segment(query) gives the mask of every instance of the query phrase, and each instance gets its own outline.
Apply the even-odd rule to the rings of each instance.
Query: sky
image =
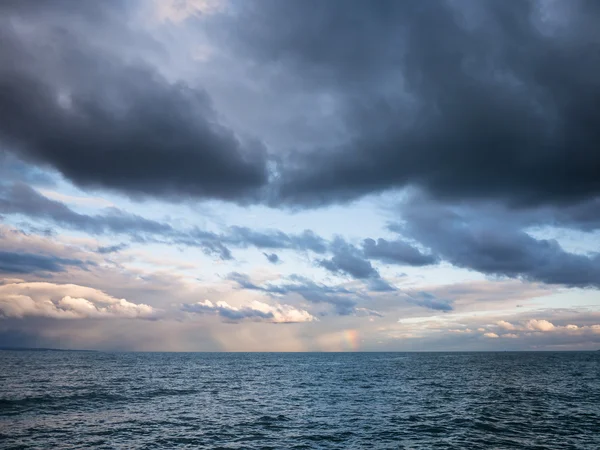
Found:
[[[594,0],[418,0],[372,2],[348,0],[56,0],[52,1],[4,0],[0,8],[0,346],[50,347],[127,351],[439,351],[594,350],[600,348],[600,46],[600,3]]]

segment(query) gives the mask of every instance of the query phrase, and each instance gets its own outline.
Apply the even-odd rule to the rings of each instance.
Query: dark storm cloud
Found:
[[[435,256],[421,253],[419,250],[402,240],[390,241],[381,238],[376,241],[372,239],[365,239],[363,243],[364,254],[366,257],[390,264],[403,264],[415,266],[423,266],[437,263],[438,259]]]
[[[571,253],[564,250],[557,241],[550,239],[536,239],[514,223],[504,217],[483,216],[465,206],[453,207],[432,203],[417,202],[405,205],[402,211],[405,224],[391,227],[392,229],[417,240],[456,266],[470,269],[487,274],[516,278],[575,287],[600,287],[600,253],[594,253],[587,255]]]
[[[314,145],[314,151],[291,156],[280,169],[278,201],[311,205],[346,200],[372,192],[411,185],[419,186],[440,199],[499,199],[511,205],[562,204],[600,195],[600,152],[596,151],[600,136],[600,75],[600,34],[597,27],[600,11],[595,1],[582,0],[569,2],[437,1],[295,1],[264,0],[238,2],[240,13],[224,25],[230,47],[242,57],[250,57],[289,76],[297,74],[296,88],[328,93],[335,101],[348,133],[336,146]]]
[[[274,253],[268,254],[270,253],[263,253],[263,254],[268,261],[272,264],[276,264],[280,262],[280,259],[278,255]]]
[[[11,1],[2,3],[0,33],[0,139],[5,148],[17,153],[24,160],[51,166],[79,186],[111,188],[133,196],[156,196],[179,200],[191,197],[205,197],[241,201],[253,197],[267,181],[265,150],[260,142],[241,139],[220,123],[207,93],[184,84],[167,82],[154,68],[141,62],[142,57],[130,58],[117,52],[126,52],[126,43],[143,37],[133,36],[127,28],[128,2],[90,2],[64,1],[58,2]],[[123,36],[121,43],[104,44],[119,39],[112,36]],[[136,47],[132,53],[142,55]]]
[[[0,273],[9,274],[37,274],[45,272],[64,272],[68,266],[84,267],[85,263],[79,260],[75,259],[62,258],[50,255],[35,254],[22,252],[14,252],[0,251]]]
[[[337,286],[329,286],[315,282],[305,277],[294,275],[289,277],[289,282],[283,284],[277,285],[267,283],[262,285],[258,285],[252,282],[248,276],[244,274],[234,272],[228,275],[228,279],[237,283],[240,287],[244,289],[260,291],[275,296],[280,296],[292,294],[297,294],[309,302],[317,304],[330,304],[338,315],[348,315],[354,312],[357,302],[353,297],[358,297],[358,294],[345,288]]]

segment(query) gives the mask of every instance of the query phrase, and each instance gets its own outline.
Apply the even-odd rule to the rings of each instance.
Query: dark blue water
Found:
[[[326,448],[345,449],[600,449],[600,353],[480,353],[244,354],[100,353],[0,351],[0,448],[115,448],[148,449],[161,448],[294,449]]]

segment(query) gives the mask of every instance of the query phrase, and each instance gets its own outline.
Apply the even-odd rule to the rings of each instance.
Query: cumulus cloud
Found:
[[[214,303],[209,300],[205,300],[192,304],[184,304],[181,309],[185,312],[203,314],[216,314],[228,321],[233,322],[248,320],[264,321],[274,323],[289,323],[308,322],[318,320],[305,310],[301,310],[288,305],[272,305],[258,301],[253,301],[246,306],[239,307],[233,306],[224,301],[218,301]]]
[[[149,305],[132,303],[124,299],[115,298],[97,289],[71,284],[57,284],[41,282],[18,282],[0,285],[0,317],[10,318],[39,317],[62,319],[73,319],[96,318],[100,319],[113,318],[138,318],[150,319],[157,316],[158,311]]]
[[[515,325],[511,324],[511,323],[504,320],[500,320],[502,321],[498,321],[497,324],[502,329],[511,331],[512,330],[516,330],[516,329]]]
[[[537,331],[541,331],[543,332],[548,331],[552,331],[555,327],[552,323],[546,320],[542,320],[532,319],[533,320],[529,320],[526,324],[526,328],[530,330]]]
[[[516,336],[533,332],[536,333],[548,333],[552,332],[557,333],[582,332],[587,331],[596,332],[597,329],[600,334],[600,327],[596,324],[589,324],[578,325],[571,323],[564,325],[556,325],[551,321],[544,319],[530,319],[513,323],[502,320],[497,322],[496,325],[502,330],[514,332],[509,334]],[[506,333],[501,336],[505,337]]]

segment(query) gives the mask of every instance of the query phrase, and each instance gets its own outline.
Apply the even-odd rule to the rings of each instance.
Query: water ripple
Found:
[[[600,353],[520,353],[400,354],[396,353],[344,354],[167,354],[156,353],[0,352],[0,448],[66,449],[97,448],[161,449],[166,448],[223,449],[504,449],[600,449]]]

